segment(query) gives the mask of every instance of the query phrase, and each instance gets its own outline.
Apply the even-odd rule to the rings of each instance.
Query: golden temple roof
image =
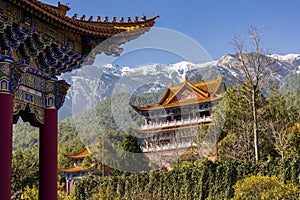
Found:
[[[95,164],[92,164],[91,166],[84,168],[86,167],[78,166],[74,166],[62,168],[59,169],[60,172],[75,172],[86,171],[94,168],[95,166]]]
[[[162,98],[157,103],[150,105],[145,106],[147,107],[139,107],[131,105],[136,111],[143,111],[156,110],[175,107],[178,107],[186,105],[201,103],[209,102],[223,98],[223,93],[225,90],[225,85],[222,80],[222,76],[220,74],[216,79],[212,80],[193,83],[186,78],[184,82],[180,84],[175,86],[169,85]]]
[[[68,30],[68,31],[73,30],[78,31],[83,34],[106,37],[110,37],[121,32],[126,31],[133,30],[141,28],[150,28],[155,24],[155,19],[160,16],[156,16],[148,19],[143,14],[140,21],[136,16],[133,21],[129,16],[125,22],[123,16],[118,22],[114,16],[110,22],[107,16],[102,19],[98,15],[94,21],[93,16],[89,16],[87,20],[85,14],[78,19],[77,18],[77,14],[74,14],[73,17],[68,17],[66,14],[70,7],[64,5],[59,2],[57,7],[43,3],[38,0],[5,0],[37,16],[41,19],[59,27]]]
[[[86,147],[80,151],[70,155],[65,155],[66,157],[75,159],[82,158],[86,157],[90,155],[90,152],[88,148]]]

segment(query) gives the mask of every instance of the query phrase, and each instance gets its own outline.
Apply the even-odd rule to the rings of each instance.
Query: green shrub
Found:
[[[278,178],[274,176],[272,177],[258,175],[254,175],[238,181],[237,182],[234,186],[235,191],[234,198],[231,200],[243,200],[250,199],[257,200],[267,200],[271,199],[276,200],[296,200],[297,198],[297,187],[291,184],[285,184],[278,180]]]

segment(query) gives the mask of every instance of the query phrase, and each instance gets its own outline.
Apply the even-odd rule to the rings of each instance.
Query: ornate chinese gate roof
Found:
[[[13,114],[15,123],[22,117],[23,121],[28,121],[34,126],[41,126],[44,122],[44,109],[59,109],[63,104],[67,91],[70,86],[63,80],[58,80],[57,76],[81,67],[83,64],[89,64],[93,62],[96,55],[101,53],[117,56],[124,50],[119,46],[138,37],[142,34],[150,30],[158,16],[148,19],[143,14],[140,21],[136,16],[134,20],[121,18],[118,22],[114,16],[111,21],[107,16],[102,19],[98,16],[94,18],[92,16],[87,19],[84,15],[78,18],[76,13],[71,17],[68,16],[69,7],[60,3],[56,6],[49,5],[37,0],[0,0],[0,93],[12,93],[14,96],[14,107]]]
[[[95,18],[91,15],[87,20],[85,15],[84,15],[77,19],[77,14],[70,18],[66,14],[71,8],[67,6],[60,3],[59,2],[57,7],[43,3],[37,0],[8,0],[8,1],[33,14],[43,20],[63,29],[67,29],[69,31],[73,31],[88,35],[93,35],[107,38],[124,31],[137,29],[141,27],[152,27],[157,16],[147,20],[143,14],[140,21],[137,16],[133,21],[129,16],[125,21],[123,16],[118,22],[114,16],[110,22],[109,19],[106,15],[102,21],[100,15]]]
[[[110,22],[107,16],[102,21],[99,15],[95,20],[92,16],[87,19],[83,16],[78,19],[75,13],[73,17],[69,17],[65,14],[71,9],[67,6],[59,3],[57,7],[43,3],[37,0],[0,0],[1,9],[0,10],[0,36],[2,39],[0,43],[0,54],[11,56],[16,60],[20,60],[49,75],[59,75],[62,73],[68,72],[80,67],[85,60],[86,64],[90,64],[96,55],[102,53],[119,56],[123,49],[119,46],[131,40],[135,39],[150,29],[154,25],[155,20],[158,16],[148,19],[143,14],[140,21],[137,16],[133,21],[129,17],[126,22],[122,17],[118,22],[114,16]],[[113,36],[113,40],[105,40]],[[96,46],[101,43],[100,47]],[[89,53],[93,50],[92,54]]]

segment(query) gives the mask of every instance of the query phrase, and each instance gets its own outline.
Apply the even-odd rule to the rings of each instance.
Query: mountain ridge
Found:
[[[136,68],[131,68],[127,66],[120,67],[119,65],[106,64],[102,66],[87,66],[70,73],[64,74],[60,77],[72,85],[67,95],[65,104],[60,112],[60,120],[82,111],[82,108],[91,107],[102,100],[116,92],[126,92],[132,94],[156,92],[167,87],[170,82],[174,85],[183,82],[186,76],[193,82],[197,81],[215,79],[217,75],[221,74],[226,85],[232,85],[234,81],[234,77],[239,76],[240,72],[233,67],[238,61],[236,55],[232,54],[226,54],[219,59],[203,63],[192,63],[187,61],[183,61],[172,64],[154,64],[146,65]],[[271,80],[281,86],[287,78],[300,73],[300,54],[289,54],[285,55],[273,54],[268,56],[274,59],[272,64],[276,69],[278,73],[272,75]]]

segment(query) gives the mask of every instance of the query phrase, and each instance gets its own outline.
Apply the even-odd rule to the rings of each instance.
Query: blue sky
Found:
[[[137,0],[133,1],[115,0],[59,0],[63,3],[69,3],[72,9],[68,13],[70,16],[77,12],[80,17],[83,13],[88,17],[93,14],[94,17],[98,15],[105,16],[110,16],[110,20],[114,15],[118,19],[123,16],[133,16],[144,14],[148,17],[160,15],[154,27],[160,27],[174,30],[186,35],[194,40],[202,46],[213,59],[217,59],[226,54],[230,53],[234,53],[233,47],[230,43],[235,33],[242,35],[242,37],[247,37],[247,29],[249,25],[256,25],[265,27],[264,41],[265,47],[271,48],[273,53],[283,54],[294,53],[300,53],[300,11],[300,0],[289,0],[283,1],[275,0],[271,1],[263,0],[191,0],[187,1],[179,0]],[[154,62],[168,62],[178,62],[182,58],[169,54],[165,54],[160,51],[156,52],[146,51],[143,57],[141,52],[137,52],[138,56],[135,59],[132,53],[127,55],[129,59],[122,58],[114,62],[121,65],[138,65],[143,64],[139,58],[142,56],[145,63]],[[58,0],[42,0],[43,2],[57,5]],[[132,60],[139,60],[136,63]]]

